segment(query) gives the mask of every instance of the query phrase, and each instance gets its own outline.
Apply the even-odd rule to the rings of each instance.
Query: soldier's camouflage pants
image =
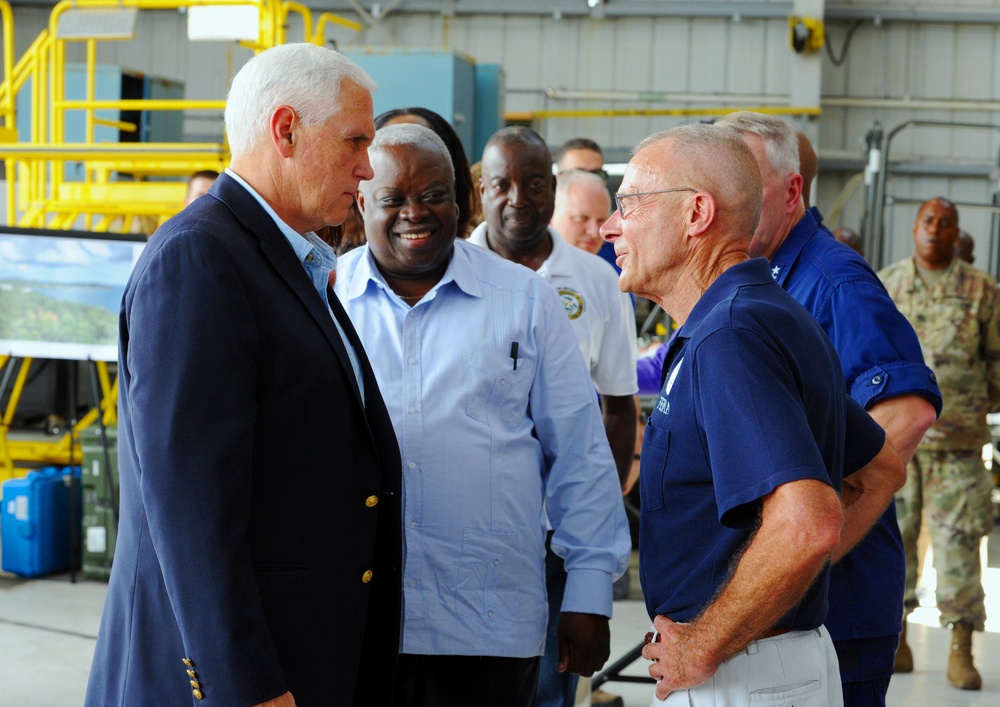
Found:
[[[906,554],[906,586],[904,604],[907,615],[919,605],[915,592],[917,577],[917,539],[920,527],[922,510],[926,512],[926,520],[932,543],[934,565],[937,575],[936,599],[942,627],[960,621],[971,623],[975,630],[983,631],[985,620],[984,593],[981,580],[980,540],[991,531],[993,511],[990,498],[993,483],[983,464],[980,450],[952,452],[923,452],[918,449],[907,467],[907,482],[896,496],[897,516]]]

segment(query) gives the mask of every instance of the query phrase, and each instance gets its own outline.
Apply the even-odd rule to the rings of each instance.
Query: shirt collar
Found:
[[[552,240],[552,251],[536,273],[548,280],[551,276],[558,275],[573,277],[574,273],[567,249],[572,247],[565,242],[555,229],[549,226],[547,230]],[[468,242],[495,254],[489,247],[487,238],[488,228],[485,220],[475,228],[468,238]]]
[[[440,281],[430,291],[435,292],[450,282],[454,282],[456,287],[470,296],[479,297],[483,294],[466,249],[473,247],[461,240],[456,240],[448,266]],[[358,298],[368,289],[370,283],[387,292],[391,290],[378,268],[369,246],[366,244],[345,292],[345,299],[352,300]]]
[[[771,272],[772,277],[779,285],[784,286],[784,282],[791,267],[795,262],[809,241],[821,228],[811,209],[805,212],[803,216],[793,228],[774,254],[770,260]]]
[[[711,284],[695,305],[686,321],[677,334],[678,338],[690,338],[691,334],[717,305],[732,296],[734,288],[749,285],[774,284],[768,261],[763,258],[754,258],[728,268]]]
[[[280,218],[269,204],[242,178],[228,167],[224,172],[246,189],[249,193],[269,215],[289,243],[301,263],[305,264],[307,256],[312,252],[317,259],[319,266],[330,271],[336,268],[336,254],[333,248],[324,242],[313,232],[299,234]]]
[[[564,241],[559,233],[550,226],[548,232],[552,241],[552,251],[537,272],[545,277],[554,276],[567,276],[572,277],[574,273],[571,260],[571,255],[568,249],[572,247]]]

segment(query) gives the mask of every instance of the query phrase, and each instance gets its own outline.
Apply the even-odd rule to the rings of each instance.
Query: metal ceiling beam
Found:
[[[394,14],[421,13],[456,15],[510,15],[580,17],[600,15],[607,18],[642,17],[714,18],[748,19],[784,19],[793,13],[793,2],[745,2],[670,0],[610,0],[596,8],[590,8],[586,0],[404,0],[400,2],[363,0],[360,4],[369,12],[375,3],[386,9],[391,8]],[[909,5],[858,5],[841,2],[826,2],[824,16],[829,21],[867,20],[875,23],[891,22],[1000,25],[1000,8],[936,8],[916,3]],[[348,0],[307,0],[304,4],[317,11],[356,11],[356,4]],[[12,0],[11,6],[55,6],[54,0]]]

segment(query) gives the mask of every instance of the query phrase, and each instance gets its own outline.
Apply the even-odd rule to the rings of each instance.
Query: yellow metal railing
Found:
[[[59,37],[60,22],[69,11],[134,9],[139,12],[210,6],[249,6],[258,8],[258,30],[256,40],[239,43],[255,52],[286,42],[290,15],[300,16],[303,36],[295,40],[322,45],[331,24],[360,30],[362,26],[330,13],[321,13],[315,21],[310,10],[300,3],[275,0],[62,0],[52,9],[48,25],[15,63],[13,16],[9,0],[0,0],[3,76],[0,85],[0,158],[5,162],[7,183],[6,222],[14,226],[53,229],[81,229],[98,232],[130,231],[138,222],[144,231],[163,222],[182,208],[187,176],[202,169],[224,170],[228,163],[228,147],[224,134],[218,143],[98,142],[96,127],[105,126],[134,132],[134,123],[96,115],[98,111],[157,111],[224,110],[225,100],[149,99],[98,100],[95,93],[99,41],[130,41],[126,38]],[[82,418],[70,432],[55,440],[11,439],[9,433],[32,363],[30,358],[16,359],[0,354],[0,378],[13,382],[5,409],[0,410],[0,481],[13,475],[17,466],[81,463],[78,432],[102,417],[105,424],[115,424],[117,381],[112,381],[105,363],[97,363],[101,402]],[[70,41],[84,44],[84,99],[74,101],[66,97],[67,45]],[[67,111],[84,112],[84,136],[81,142],[68,142],[66,133]],[[16,113],[19,94],[23,105],[30,105],[30,121],[25,135],[18,135]],[[67,163],[81,164],[82,179],[67,180]],[[131,175],[132,181],[118,181],[120,174]],[[174,182],[149,177],[178,177]]]
[[[128,200],[138,193],[130,187],[116,199],[113,186],[88,192],[87,185],[114,185],[118,174],[127,173],[144,184],[149,176],[187,176],[196,171],[210,169],[221,171],[228,162],[228,149],[224,136],[219,143],[191,145],[185,144],[100,143],[96,138],[96,128],[103,125],[133,132],[137,127],[124,121],[98,117],[97,111],[118,110],[161,111],[224,110],[225,100],[147,99],[98,100],[95,95],[98,41],[126,41],[119,38],[59,38],[60,22],[67,12],[127,8],[150,11],[207,6],[254,6],[258,12],[258,35],[256,40],[239,44],[257,52],[286,41],[290,15],[300,15],[304,34],[299,40],[323,45],[327,28],[334,24],[359,30],[361,26],[330,13],[322,13],[314,23],[311,11],[301,3],[272,0],[62,0],[52,10],[47,28],[14,66],[12,17],[8,0],[0,0],[4,45],[4,73],[0,93],[0,157],[5,161],[7,176],[7,223],[24,227],[53,228],[81,227],[90,230],[100,223],[104,229],[125,230],[127,220],[105,218],[112,210],[117,217],[133,203],[136,217],[151,218],[157,225],[181,208],[184,190],[175,188],[175,198],[165,203],[161,198]],[[67,42],[85,44],[85,99],[72,100],[66,98]],[[18,136],[15,121],[16,98],[30,78],[31,120],[27,135]],[[68,143],[66,139],[67,111],[82,111],[85,121],[83,142]],[[81,164],[83,189],[64,190],[69,162]]]

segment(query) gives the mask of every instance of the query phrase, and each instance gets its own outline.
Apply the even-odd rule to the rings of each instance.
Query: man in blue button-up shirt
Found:
[[[762,217],[749,248],[752,255],[769,258],[773,279],[809,311],[832,340],[842,364],[847,391],[880,424],[905,465],[941,408],[941,395],[932,371],[925,365],[919,343],[911,325],[898,310],[878,278],[862,257],[832,237],[814,206],[807,211],[803,202],[797,138],[794,128],[778,118],[743,111],[727,116],[717,124],[736,128],[755,155],[765,185]],[[892,495],[906,478],[881,480],[887,511],[857,549],[837,561],[831,578],[828,626],[838,652],[846,705],[884,705],[901,625],[905,563]]]
[[[375,179],[362,184],[358,197],[368,244],[340,258],[336,288],[370,356],[401,447],[404,484],[404,617],[396,705],[431,707],[477,705],[504,707],[533,704],[547,618],[544,570],[546,509],[554,530],[551,547],[565,560],[568,579],[563,607],[569,629],[562,634],[572,671],[590,675],[608,659],[612,581],[624,571],[631,546],[614,464],[587,370],[558,295],[540,276],[456,238],[453,167],[443,141],[421,125],[394,125],[379,130],[371,151]]]

